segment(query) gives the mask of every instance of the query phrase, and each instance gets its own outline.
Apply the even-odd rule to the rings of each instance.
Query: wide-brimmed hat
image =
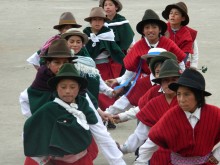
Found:
[[[181,24],[182,25],[184,26],[187,25],[189,22],[188,10],[186,4],[183,2],[179,2],[177,3],[168,5],[162,13],[163,18],[167,20],[169,19],[169,16],[171,9],[175,8],[177,9],[182,13],[185,18],[184,22],[183,20]]]
[[[164,78],[175,77],[179,77],[181,74],[181,70],[179,66],[177,61],[172,59],[168,59],[164,61],[160,69],[159,73],[159,77],[155,79],[152,80],[153,82],[158,83],[160,84],[162,79]]]
[[[75,59],[78,57],[74,57],[74,56],[71,52],[71,51],[67,45],[67,41],[64,39],[57,39],[59,40],[54,40],[51,44],[48,49],[48,52],[42,55],[41,57],[46,58],[44,59],[51,58],[69,58],[71,60]]]
[[[92,8],[90,13],[89,17],[88,17],[84,19],[85,21],[90,22],[92,18],[98,17],[99,18],[103,18],[105,22],[106,21],[110,20],[106,17],[106,13],[102,7],[95,7],[93,8]]]
[[[113,2],[117,4],[118,9],[115,11],[117,12],[121,11],[123,7],[121,2],[118,0],[110,0]],[[99,3],[99,7],[105,8],[104,7],[104,2],[107,0],[100,0]]]
[[[204,96],[209,96],[212,94],[206,91],[205,90],[205,80],[203,76],[200,72],[195,69],[191,68],[187,68],[180,77],[177,82],[178,83],[171,83],[169,86],[170,89],[174,91],[178,91],[177,90],[179,86],[183,86],[195,89],[199,91],[200,91],[204,92]]]
[[[62,37],[60,38],[65,39],[70,36],[78,36],[82,38],[83,45],[84,43],[85,45],[88,41],[88,37],[84,32],[83,34],[82,30],[77,28],[78,29],[74,28],[70,28],[72,29],[69,29],[64,33],[60,36]]]
[[[165,49],[161,48],[151,48],[148,52],[147,54],[141,56],[141,59],[146,60],[146,61],[149,66],[150,61],[152,58],[157,56],[162,52],[167,51]]]
[[[75,64],[67,63],[65,64],[61,67],[59,71],[56,75],[56,76],[48,80],[48,86],[49,86],[53,89],[55,89],[60,80],[65,79],[72,79],[76,81],[80,84],[80,90],[82,90],[86,88],[88,83],[86,79],[80,76],[79,72],[77,70],[74,65]]]
[[[58,30],[60,27],[60,26],[67,25],[72,25],[72,27],[77,28],[79,28],[83,26],[78,24],[77,24],[76,20],[72,13],[70,12],[66,12],[62,13],[60,17],[59,24],[54,26],[53,28]]]
[[[145,12],[144,17],[143,15],[142,21],[141,21],[136,25],[136,29],[139,34],[143,35],[143,30],[144,26],[148,23],[155,23],[159,25],[161,30],[161,34],[164,35],[164,33],[165,33],[167,29],[167,25],[164,21],[160,20],[159,16],[152,10],[151,9],[147,9]]]
[[[149,66],[153,74],[155,75],[155,67],[156,63],[160,62],[164,63],[163,62],[168,59],[172,59],[176,61],[177,61],[177,58],[173,53],[166,51],[162,52],[161,53],[150,60]]]

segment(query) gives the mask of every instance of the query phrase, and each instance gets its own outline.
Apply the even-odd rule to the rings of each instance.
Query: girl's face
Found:
[[[190,89],[190,88],[182,86],[179,86],[178,90],[177,91],[177,100],[179,105],[182,109],[183,111],[187,111],[192,113],[196,110],[197,106],[197,101],[194,94]]]
[[[57,74],[61,66],[66,63],[69,63],[69,59],[67,58],[55,58],[53,59],[51,60],[53,61],[47,62],[47,64],[48,68],[55,74]]]
[[[104,9],[106,13],[108,18],[113,18],[116,14],[118,12],[115,12],[119,9],[118,8],[112,1],[113,0],[106,0],[104,3]]]
[[[170,10],[168,22],[169,21],[172,27],[172,25],[178,26],[181,26],[181,22],[185,20],[185,18],[182,14],[178,9],[176,9],[174,8]]]
[[[159,40],[159,35],[161,31],[160,32],[160,27],[156,24],[146,24],[143,29],[143,33],[146,38],[147,38],[150,43],[150,44],[154,44],[158,42]]]
[[[75,103],[75,99],[77,96],[80,89],[80,87],[77,81],[70,79],[63,79],[62,81],[61,79],[57,86],[57,90],[59,98],[65,102],[69,104],[71,103]]]
[[[155,73],[154,77],[157,78],[159,77],[159,72],[161,67],[161,63],[159,64],[155,67]]]
[[[83,46],[82,38],[78,36],[71,36],[67,41],[67,42],[69,48],[74,50],[75,54],[76,54],[80,51]]]
[[[168,88],[169,84],[177,82],[178,78],[179,77],[170,77],[166,78],[162,78],[161,82],[161,86],[163,90],[165,93],[166,94],[174,94],[175,92]]]
[[[96,33],[99,32],[104,25],[104,19],[103,18],[95,17],[93,18],[92,18],[90,22],[92,30],[92,32]]]

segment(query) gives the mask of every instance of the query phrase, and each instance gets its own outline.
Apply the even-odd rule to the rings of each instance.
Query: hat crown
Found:
[[[160,69],[159,76],[158,78],[174,77],[177,76],[178,78],[181,74],[179,66],[177,62],[178,61],[176,61],[172,59],[169,59],[165,60]]]
[[[90,20],[92,18],[93,18],[97,17],[106,19],[107,17],[106,18],[106,13],[102,7],[94,7],[93,9],[92,7],[89,17],[84,20],[88,20],[86,21]]]
[[[50,57],[54,57],[61,58],[63,57],[65,58],[68,57],[66,58],[70,57],[68,58],[72,57],[71,52],[72,51],[68,48],[66,40],[62,39],[57,39],[59,40],[54,40],[51,44],[48,49],[48,53],[43,55],[42,57],[48,58]]]
[[[194,88],[196,89],[205,91],[205,80],[202,74],[194,69],[188,68],[190,69],[187,69],[185,70],[180,78],[177,83],[188,86],[189,85]],[[186,81],[187,83],[187,84],[185,83]]]
[[[118,0],[110,0],[115,3],[116,3],[118,8],[116,12],[117,12],[121,11],[123,7],[121,2]],[[103,8],[104,8],[104,4],[106,0],[100,0],[99,2],[99,6]]]
[[[170,59],[177,60],[177,59],[176,55],[171,52],[167,51],[163,51],[165,52],[161,52],[158,57],[158,58],[162,57],[163,58],[164,57],[168,59]]]
[[[81,77],[79,73],[73,64],[69,63],[64,64],[62,67],[61,67],[59,71],[56,75],[56,77]]]
[[[143,15],[142,21],[148,20],[151,19],[160,20],[159,16],[152,10],[151,9],[147,9],[145,12],[144,17]]]
[[[185,3],[183,2],[179,2],[175,4],[175,5],[181,9],[186,13],[188,13],[188,9]]]

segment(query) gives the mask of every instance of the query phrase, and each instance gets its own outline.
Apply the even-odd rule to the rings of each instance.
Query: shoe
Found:
[[[110,129],[115,129],[116,127],[116,125],[109,121],[107,125],[107,128]]]

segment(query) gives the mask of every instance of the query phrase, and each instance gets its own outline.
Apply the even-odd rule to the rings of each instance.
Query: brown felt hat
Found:
[[[143,29],[145,25],[149,23],[153,23],[157,24],[160,28],[161,30],[161,34],[164,35],[164,33],[165,33],[167,29],[167,25],[164,21],[160,20],[159,16],[152,10],[151,9],[147,9],[145,12],[144,17],[143,15],[142,21],[141,21],[136,25],[136,29],[139,34],[143,35]]]
[[[51,44],[48,49],[48,52],[42,55],[42,57],[46,59],[49,58],[69,58],[71,60],[78,58],[73,56],[75,55],[72,55],[71,51],[68,46],[67,43],[68,42],[64,39],[57,39],[59,40],[54,40]]]
[[[59,24],[54,26],[53,28],[59,30],[60,27],[64,25],[72,25],[72,27],[77,28],[79,28],[83,26],[78,24],[77,24],[76,20],[72,13],[70,12],[65,12],[63,13],[62,13],[60,17]]]
[[[88,36],[84,33],[83,33],[81,29],[76,28],[72,28],[70,29],[69,29],[64,33],[60,36],[62,37],[60,38],[65,39],[70,36],[78,36],[82,38],[83,45],[84,43],[85,45],[88,41]]]
[[[186,4],[183,2],[179,2],[177,3],[168,5],[162,13],[163,18],[167,20],[169,19],[169,16],[171,9],[175,8],[179,10],[183,15],[185,17],[185,21],[182,21],[181,25],[185,26],[186,25],[190,22],[189,21],[188,10]]]
[[[121,2],[118,0],[110,0],[114,3],[115,3],[118,8],[116,11],[117,12],[121,11],[123,7]],[[99,7],[100,7],[104,8],[104,4],[106,0],[100,0],[99,3]]]
[[[102,18],[104,19],[104,21],[108,21],[109,20],[106,16],[106,14],[103,8],[101,7],[95,7],[93,8],[92,8],[90,13],[89,17],[88,17],[84,19],[85,21],[90,22],[92,18],[97,18],[95,17]]]

